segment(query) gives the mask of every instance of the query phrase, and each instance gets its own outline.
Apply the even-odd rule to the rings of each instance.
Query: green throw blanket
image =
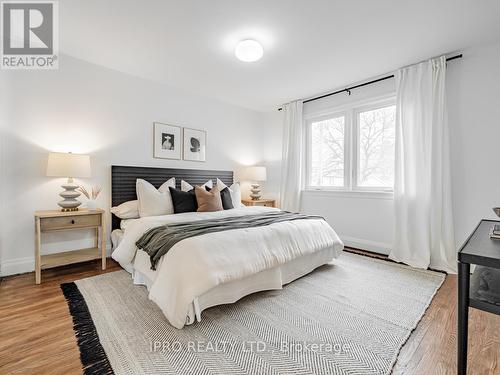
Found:
[[[183,223],[169,224],[150,229],[136,242],[136,246],[140,249],[144,250],[150,257],[151,263],[151,269],[155,271],[158,260],[164,255],[177,243],[185,239],[210,233],[218,232],[237,229],[251,228],[270,225],[276,223],[288,221],[308,219],[324,219],[319,216],[314,216],[288,212],[284,211],[274,211],[269,213],[205,220]]]

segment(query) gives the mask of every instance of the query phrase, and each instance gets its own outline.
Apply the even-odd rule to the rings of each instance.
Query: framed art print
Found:
[[[175,159],[181,159],[181,127],[165,124],[154,122],[154,158]]]
[[[193,161],[197,161],[206,162],[206,131],[187,128],[183,128],[184,138],[184,146],[183,148],[184,152],[183,156],[184,160]]]

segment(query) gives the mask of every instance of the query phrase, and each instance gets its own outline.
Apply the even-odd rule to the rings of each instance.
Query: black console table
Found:
[[[489,233],[492,226],[500,223],[500,221],[486,220],[481,221],[459,251],[458,256],[458,351],[457,374],[465,375],[467,371],[468,318],[468,309],[471,307],[492,313],[500,315],[500,240],[490,238]],[[473,275],[470,274],[470,264],[476,265]]]

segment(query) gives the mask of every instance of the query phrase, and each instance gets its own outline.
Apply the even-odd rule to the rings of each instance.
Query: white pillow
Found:
[[[174,213],[174,210],[169,187],[175,188],[175,178],[172,178],[161,185],[159,189],[157,189],[150,183],[142,179],[137,179],[136,184],[136,192],[138,199],[138,210],[140,217],[155,216],[165,215]]]
[[[121,219],[134,219],[139,218],[138,201],[139,200],[131,200],[133,201],[128,201],[121,204],[117,206],[111,208],[110,211],[112,213],[116,216]]]
[[[195,188],[190,184],[186,182],[183,180],[181,180],[181,191],[186,192],[190,191],[191,190]],[[206,187],[205,186],[211,189],[213,187],[213,183],[212,180],[208,180],[205,184],[202,185],[202,187]]]
[[[241,189],[239,183],[233,183],[230,187],[228,187],[229,191],[230,191],[232,203],[234,208],[239,208],[243,206],[241,202]],[[217,178],[216,184],[220,191],[227,187],[221,180]]]
[[[125,231],[128,226],[133,222],[137,220],[135,219],[127,219],[125,220],[121,220],[120,223],[120,229],[123,231]]]

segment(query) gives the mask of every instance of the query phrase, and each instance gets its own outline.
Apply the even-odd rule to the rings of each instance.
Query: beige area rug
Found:
[[[343,252],[340,258],[279,290],[253,294],[233,304],[215,307],[202,312],[202,321],[178,330],[169,325],[159,308],[149,299],[146,287],[133,285],[130,275],[124,270],[89,278],[62,285],[74,322],[85,374],[357,374],[389,374],[403,345],[421,318],[444,279],[444,274],[414,269],[393,263]]]

